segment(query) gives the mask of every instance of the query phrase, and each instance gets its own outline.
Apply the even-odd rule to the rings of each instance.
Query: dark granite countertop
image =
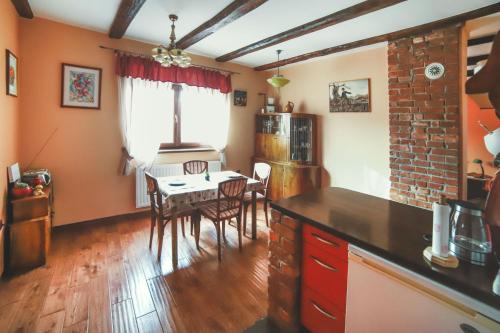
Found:
[[[464,261],[460,261],[459,267],[454,269],[441,267],[427,262],[422,255],[423,249],[432,244],[422,236],[432,232],[432,212],[427,210],[341,188],[326,188],[301,195],[271,203],[271,207],[280,211],[286,215],[299,219],[344,239],[350,243],[433,280],[495,308],[500,309],[500,296],[496,296],[491,289],[497,270],[495,261],[486,267],[482,267],[470,264]]]

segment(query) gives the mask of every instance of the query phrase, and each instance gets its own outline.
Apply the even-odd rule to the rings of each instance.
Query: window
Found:
[[[173,94],[171,95],[165,108],[168,124],[165,129],[166,131],[163,138],[161,148],[166,149],[199,148],[207,148],[212,147],[216,149],[222,148],[225,144],[227,134],[229,107],[227,95],[214,90],[188,86],[184,85],[174,84],[172,86]],[[173,113],[168,111],[173,109]]]

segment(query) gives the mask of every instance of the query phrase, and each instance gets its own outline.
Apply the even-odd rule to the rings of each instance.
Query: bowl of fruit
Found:
[[[26,183],[21,182],[17,182],[12,189],[12,193],[13,197],[17,199],[26,197],[31,195],[33,191],[33,189]]]

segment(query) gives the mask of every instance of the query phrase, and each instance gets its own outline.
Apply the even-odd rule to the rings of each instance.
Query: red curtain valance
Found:
[[[157,62],[151,59],[123,54],[117,54],[116,74],[123,77],[140,78],[146,80],[177,83],[182,83],[193,86],[216,89],[223,93],[227,93],[231,92],[231,79],[230,75],[225,75],[219,72],[196,67],[182,68],[175,66],[167,67],[163,67]]]

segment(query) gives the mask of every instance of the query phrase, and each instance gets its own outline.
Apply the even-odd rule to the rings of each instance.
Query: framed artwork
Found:
[[[237,106],[246,106],[247,104],[247,91],[235,90],[233,94],[234,98],[234,105]]]
[[[63,63],[62,68],[61,99],[61,107],[79,108],[96,109],[100,109],[101,89],[101,79],[102,69],[75,65]]]
[[[7,95],[18,97],[18,59],[11,51],[7,49],[6,52],[6,91]]]
[[[370,79],[357,79],[359,80],[344,81],[331,83],[329,86],[329,106],[330,112],[371,112],[370,99]]]

